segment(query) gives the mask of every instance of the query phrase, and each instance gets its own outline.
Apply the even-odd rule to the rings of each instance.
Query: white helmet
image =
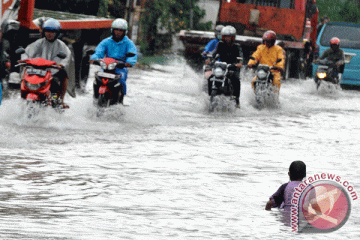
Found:
[[[221,31],[221,35],[224,36],[235,36],[236,34],[236,30],[233,26],[227,25],[229,26],[225,26]]]
[[[119,19],[115,19],[112,23],[111,27],[111,31],[112,33],[114,29],[122,30],[125,31],[125,35],[127,32],[128,28],[128,24],[126,20],[121,18],[117,18]]]
[[[215,28],[215,33],[219,35],[220,35],[222,30],[224,27],[223,25],[217,25]]]
[[[215,28],[215,35],[220,41],[221,39],[221,32],[224,27],[223,25],[217,25]]]
[[[236,33],[236,29],[232,26],[228,25],[229,26],[225,26],[222,30],[221,32],[222,38],[222,40],[225,41],[224,38],[226,36],[231,36],[231,40],[234,41]]]

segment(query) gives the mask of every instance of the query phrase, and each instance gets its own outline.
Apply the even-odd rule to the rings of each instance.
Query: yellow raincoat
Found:
[[[259,62],[260,64],[264,64],[269,66],[272,67],[274,63],[275,63],[277,59],[282,59],[282,61],[274,65],[277,67],[284,69],[285,61],[284,53],[283,48],[277,45],[273,45],[273,46],[269,48],[265,45],[263,44],[258,46],[256,51],[255,51],[252,56],[256,59],[254,60],[250,59],[248,63],[248,65],[253,65]],[[273,70],[272,71],[274,75],[273,85],[279,90],[280,90],[281,82],[281,74],[279,71]],[[254,85],[255,77],[252,82],[252,86],[254,89]]]

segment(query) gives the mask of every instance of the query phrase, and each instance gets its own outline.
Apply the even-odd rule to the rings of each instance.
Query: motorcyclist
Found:
[[[217,25],[215,28],[215,38],[208,42],[208,43],[205,47],[203,52],[202,53],[203,57],[206,57],[207,54],[215,50],[216,47],[219,42],[222,38],[221,34],[221,30],[225,27],[222,25]]]
[[[275,66],[276,68],[284,69],[285,60],[284,53],[283,49],[279,45],[275,45],[276,39],[276,33],[270,30],[263,33],[263,44],[259,45],[256,51],[251,56],[255,58],[249,60],[248,65],[249,68],[253,67],[257,63],[267,65],[271,67]],[[275,88],[275,92],[279,92],[281,85],[281,71],[272,70],[273,75],[274,77],[273,81],[273,85]],[[251,83],[253,88],[255,90],[255,77]],[[274,65],[277,59],[281,59],[282,60]]]
[[[14,67],[19,59],[19,55],[15,54],[16,49],[18,49],[19,45],[17,36],[20,28],[20,22],[13,20],[9,19],[4,21],[1,25],[2,32],[3,34],[2,38],[3,46],[4,50],[8,56],[9,59],[11,64],[11,68],[9,72],[18,72],[18,68]]]
[[[319,59],[320,60],[326,59],[333,62],[334,62],[336,67],[335,72],[338,82],[338,84],[341,80],[342,74],[344,69],[345,61],[345,55],[344,51],[340,48],[340,39],[336,37],[332,37],[330,41],[330,48],[324,51],[322,54],[314,63],[317,64]]]
[[[125,68],[121,69],[117,69],[116,72],[121,75],[121,79],[118,81],[122,84],[122,88],[120,92],[119,103],[123,104],[123,99],[126,94],[127,90],[126,83],[128,70],[127,68],[132,66],[136,63],[137,59],[137,50],[135,44],[126,36],[128,28],[128,22],[124,19],[118,18],[113,21],[111,26],[111,30],[112,36],[109,37],[101,41],[97,47],[96,46],[95,52],[90,58],[89,62],[93,64],[95,60],[104,58],[105,56],[113,58],[117,60],[121,60],[125,62]],[[133,53],[136,55],[132,57],[125,57],[126,53]],[[97,98],[98,90],[94,88],[94,97]]]
[[[235,43],[236,29],[232,26],[229,25],[224,27],[221,31],[222,39],[217,45],[216,49],[211,53],[212,57],[218,56],[217,60],[228,63],[233,65],[230,70],[234,71],[232,75],[229,76],[233,89],[233,94],[235,98],[237,108],[240,108],[240,91],[241,87],[240,78],[240,69],[243,63],[239,63],[239,59],[243,56],[241,49],[239,45]],[[208,78],[208,87],[209,95],[211,92],[211,84]],[[207,59],[206,64],[210,63],[210,59]]]
[[[57,62],[58,66],[62,68],[58,70],[52,68],[53,79],[51,83],[50,91],[53,93],[59,93],[59,97],[62,101],[63,107],[68,108],[69,106],[63,102],[65,94],[67,89],[68,83],[68,74],[71,60],[72,56],[71,52],[64,42],[58,39],[61,29],[61,25],[59,21],[51,18],[46,20],[43,26],[44,37],[27,46],[25,52],[22,56],[22,59],[33,58],[39,57],[48,60]],[[63,60],[57,56],[59,52],[63,52],[66,56]]]

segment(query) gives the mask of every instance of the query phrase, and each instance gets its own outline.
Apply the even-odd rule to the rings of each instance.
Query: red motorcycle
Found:
[[[20,60],[17,66],[21,66],[25,67],[22,77],[21,82],[21,97],[29,102],[36,103],[40,104],[40,106],[50,106],[57,109],[63,109],[62,102],[57,93],[52,93],[50,89],[53,78],[51,71],[51,69],[61,69],[62,67],[58,65],[55,61],[51,61],[41,58],[34,58],[30,59]],[[19,49],[15,52],[20,55],[26,51],[23,49]],[[57,56],[60,58],[64,58],[67,56],[63,53],[59,53]]]
[[[118,68],[120,69],[125,68],[125,61],[120,60],[116,60],[110,57],[106,57],[99,60],[95,60],[93,64],[99,65],[103,71],[99,71],[95,73],[94,90],[94,97],[98,99],[97,102],[97,106],[101,108],[105,108],[118,103],[121,97],[121,91],[122,87],[119,81],[121,78],[121,74],[116,73],[116,69]],[[135,53],[126,53],[125,58],[135,56]]]

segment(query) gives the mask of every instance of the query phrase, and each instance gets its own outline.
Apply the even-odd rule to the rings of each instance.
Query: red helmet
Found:
[[[334,37],[330,40],[330,44],[333,45],[340,45],[340,39],[336,37]]]
[[[264,41],[271,40],[275,41],[276,39],[276,33],[274,31],[270,30],[268,31],[266,31],[263,35],[263,39]]]

